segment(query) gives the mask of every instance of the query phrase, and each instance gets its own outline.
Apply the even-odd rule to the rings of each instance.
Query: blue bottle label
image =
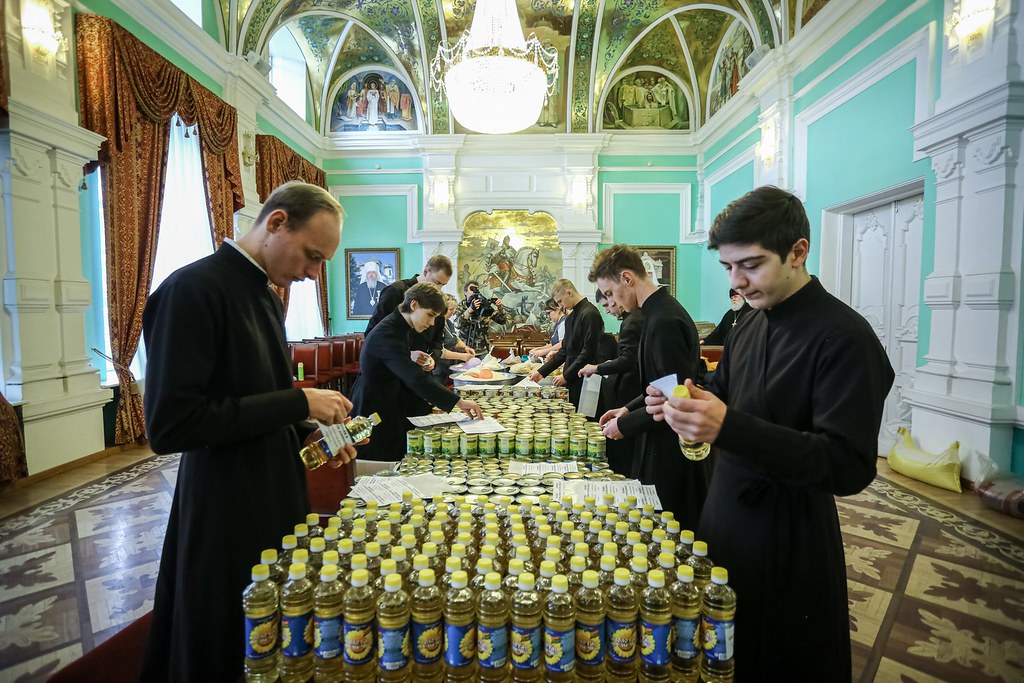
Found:
[[[490,669],[504,668],[508,661],[508,631],[506,626],[492,627],[477,625],[477,653],[480,666]]]
[[[409,627],[408,623],[398,628],[384,628],[378,627],[377,631],[378,639],[378,668],[387,671],[395,671],[406,667],[409,663],[411,653]]]
[[[343,635],[344,657],[345,663],[355,665],[364,664],[370,661],[374,651],[374,634],[372,621],[368,622],[355,623],[343,620]]]
[[[701,645],[699,626],[699,618],[687,619],[678,617],[675,621],[675,636],[673,650],[674,655],[681,659],[688,660],[696,658],[698,656]]]
[[[252,619],[253,618],[245,617],[245,656],[249,659],[260,659],[274,654],[278,646],[279,632],[279,625],[276,612],[264,617]]]
[[[476,658],[476,627],[474,623],[463,625],[446,624],[445,631],[445,661],[447,665],[454,667],[461,667],[469,665]]]
[[[577,622],[576,626],[575,643],[576,657],[583,665],[595,665],[602,664],[605,656],[606,636],[604,624],[596,625],[589,625]]]
[[[711,660],[718,661],[727,661],[732,659],[734,654],[734,623],[732,619],[724,620],[716,620],[705,615],[703,619],[703,644],[704,656]]]
[[[576,655],[575,642],[575,628],[564,630],[552,629],[545,626],[544,633],[544,644],[545,664],[548,671],[561,673],[573,671]]]
[[[415,662],[422,664],[430,664],[436,662],[441,657],[444,637],[440,619],[424,623],[413,620],[412,625],[413,657]]]
[[[528,628],[512,625],[510,637],[511,641],[509,647],[512,659],[513,667],[521,669],[533,669],[539,667],[540,663],[541,650],[542,630],[540,625]]]
[[[670,661],[670,653],[671,623],[661,624],[653,624],[645,620],[641,620],[641,657],[643,662],[651,666],[667,666]]]
[[[297,615],[282,615],[282,654],[286,657],[302,657],[311,651],[313,644],[313,614],[311,609],[309,612]]]
[[[315,657],[322,659],[332,659],[342,655],[341,638],[342,619],[340,615],[335,617],[321,618],[314,617],[314,628],[315,634],[314,639]]]
[[[636,621],[621,622],[608,618],[607,623],[608,650],[610,658],[617,663],[629,663],[635,661],[636,651],[637,629]]]

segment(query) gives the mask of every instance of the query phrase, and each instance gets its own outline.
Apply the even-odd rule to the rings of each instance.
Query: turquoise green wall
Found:
[[[102,300],[103,287],[102,282],[104,271],[101,259],[101,242],[104,238],[99,189],[100,180],[99,171],[94,171],[85,177],[87,189],[78,193],[80,216],[80,233],[83,275],[90,284],[91,299],[89,307],[84,311],[84,328],[87,353],[94,367],[99,370],[102,382],[106,382],[106,362],[91,350],[94,348],[105,349],[104,334],[107,322],[104,318],[104,308]]]
[[[701,268],[703,287],[700,305],[701,319],[717,323],[729,306],[728,292],[729,288],[729,278],[718,260],[718,252],[704,249],[701,255]],[[754,161],[742,166],[717,182],[710,186],[710,216],[712,221],[729,203],[753,189],[754,183]]]
[[[1011,471],[1020,475],[1024,475],[1024,429],[1018,428],[1014,428],[1011,458]]]

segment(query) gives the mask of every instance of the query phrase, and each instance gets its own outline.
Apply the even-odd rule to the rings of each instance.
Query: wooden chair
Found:
[[[48,679],[48,683],[125,683],[138,681],[145,649],[152,620],[151,610],[95,648],[56,672]]]
[[[317,354],[316,345],[305,343],[296,343],[292,345],[292,353],[293,383],[294,388],[313,388],[317,387],[316,370]],[[303,380],[298,380],[298,363],[303,362],[304,376]]]

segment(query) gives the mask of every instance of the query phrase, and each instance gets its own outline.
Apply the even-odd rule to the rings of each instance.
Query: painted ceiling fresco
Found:
[[[740,89],[750,52],[765,52],[785,42],[823,10],[827,0],[516,0],[524,30],[557,50],[560,72],[555,90],[530,133],[660,130],[691,131],[714,122],[714,116]],[[442,39],[455,43],[471,23],[477,0],[207,0],[214,3],[224,24],[225,48],[243,55],[253,50],[266,58],[270,39],[277,31],[288,30],[298,43],[305,57],[315,128],[326,135],[338,130],[366,130],[360,123],[359,106],[348,125],[339,129],[338,111],[350,112],[343,88],[369,73],[378,73],[390,83],[393,77],[418,123],[390,126],[386,130],[413,130],[437,134],[466,132],[449,114],[446,97],[430,86],[430,64]]]

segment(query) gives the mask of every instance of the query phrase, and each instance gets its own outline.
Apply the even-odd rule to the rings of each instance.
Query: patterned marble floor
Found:
[[[893,482],[894,477],[880,460],[881,474],[866,492],[837,501],[846,545],[855,680],[887,682],[1024,681],[1024,522],[990,513],[991,525],[959,510],[976,508],[974,496],[928,495],[921,486],[914,491]],[[54,671],[107,639],[151,608],[160,551],[177,471],[177,455],[153,457],[0,519],[0,681],[43,681]]]

